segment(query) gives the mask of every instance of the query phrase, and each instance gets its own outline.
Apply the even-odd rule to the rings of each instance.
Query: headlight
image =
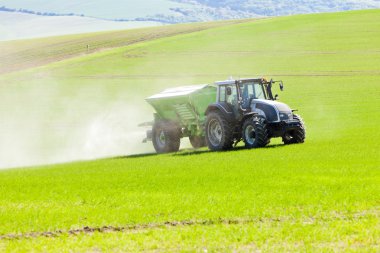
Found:
[[[292,120],[293,118],[293,114],[291,113],[280,113],[280,120],[290,120],[288,119]]]
[[[288,114],[284,113],[280,113],[280,120],[287,120],[288,118]]]

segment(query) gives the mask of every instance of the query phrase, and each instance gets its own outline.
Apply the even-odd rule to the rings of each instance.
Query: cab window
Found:
[[[229,85],[227,86],[226,87],[226,102],[232,105],[236,105],[238,101],[238,97],[236,87],[235,85]],[[227,90],[230,89],[230,94],[228,94]]]
[[[226,102],[226,86],[220,86],[219,93],[219,101],[222,102]]]
[[[265,94],[263,88],[264,87],[260,84],[259,83],[247,82],[248,83],[241,84],[242,95],[243,101],[251,98],[258,99],[265,99]]]

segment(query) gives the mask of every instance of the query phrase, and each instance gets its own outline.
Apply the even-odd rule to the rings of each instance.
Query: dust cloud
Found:
[[[0,168],[9,168],[60,163],[65,162],[154,152],[153,148],[151,143],[142,143],[147,128],[138,127],[139,123],[153,120],[153,109],[144,101],[144,97],[121,90],[116,94],[111,94],[105,85],[86,86],[78,88],[72,87],[68,88],[50,79],[43,78],[43,81],[38,80],[31,83],[24,82],[6,83],[0,81]]]

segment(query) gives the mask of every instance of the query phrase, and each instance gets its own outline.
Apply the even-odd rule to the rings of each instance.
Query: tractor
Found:
[[[268,81],[264,78],[243,79],[219,81],[212,85],[200,85],[171,88],[146,99],[156,110],[152,124],[152,129],[148,130],[145,141],[151,140],[157,153],[175,152],[179,150],[181,138],[188,137],[193,147],[198,148],[205,146],[214,151],[228,150],[237,145],[240,141],[244,142],[246,148],[257,148],[267,146],[271,138],[281,137],[284,144],[303,143],[306,135],[305,128],[302,118],[298,115],[287,105],[278,101],[278,95],[273,96],[272,88],[275,83],[279,83],[280,91],[284,88],[282,81]]]

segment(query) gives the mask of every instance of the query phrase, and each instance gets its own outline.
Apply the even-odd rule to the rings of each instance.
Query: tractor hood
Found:
[[[261,103],[273,106],[274,107],[280,112],[282,112],[286,113],[291,112],[291,108],[286,104],[281,102],[269,100],[259,99],[253,99],[254,103]]]
[[[265,117],[268,121],[269,122],[277,122],[285,120],[289,120],[293,118],[291,108],[287,105],[283,103],[276,101],[261,99],[254,99],[252,102],[251,107],[252,111],[256,112]]]

